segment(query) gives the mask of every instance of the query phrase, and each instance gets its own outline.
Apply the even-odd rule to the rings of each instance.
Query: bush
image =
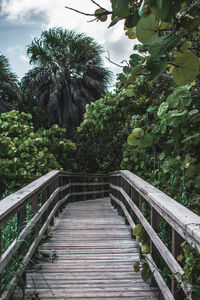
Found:
[[[4,183],[9,185],[14,181],[19,188],[25,185],[46,173],[52,170],[74,170],[76,166],[73,156],[76,148],[75,144],[69,140],[61,138],[65,130],[56,125],[46,131],[43,127],[35,132],[33,125],[30,121],[32,118],[31,114],[23,113],[25,112],[20,113],[17,111],[13,110],[9,112],[1,114],[0,125],[0,177]]]

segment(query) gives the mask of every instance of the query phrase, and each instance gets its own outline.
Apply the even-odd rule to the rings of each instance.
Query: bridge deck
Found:
[[[34,271],[30,269],[27,273],[27,282],[26,295],[25,299],[85,299],[147,299],[158,299],[158,290],[154,288],[150,288],[148,284],[143,281],[140,273],[135,273],[133,267],[133,263],[139,260],[139,247],[136,241],[131,238],[131,232],[129,227],[124,223],[124,219],[118,215],[116,210],[112,207],[109,198],[93,200],[80,202],[76,202],[69,204],[56,220],[52,238],[43,243],[40,250],[43,255],[50,253],[51,257],[39,262],[41,269]],[[57,254],[54,260],[54,253]]]

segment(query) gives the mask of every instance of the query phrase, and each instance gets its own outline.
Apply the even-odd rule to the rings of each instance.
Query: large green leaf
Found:
[[[172,69],[172,75],[175,82],[179,85],[185,85],[190,83],[195,80],[195,79],[199,72],[199,65],[200,67],[199,59],[194,53],[188,50],[183,52],[178,52],[176,53],[176,57],[174,63],[175,66]]]
[[[188,106],[189,105],[191,101],[189,97],[190,95],[190,86],[186,85],[187,86],[181,86],[176,88],[173,92],[173,93],[168,96],[166,101],[169,103],[170,108],[174,109],[175,108],[181,103],[182,103],[184,109],[184,106]],[[181,108],[179,107],[178,107],[179,109]]]
[[[149,69],[150,73],[150,78],[153,79],[157,77],[159,75],[164,72],[166,68],[168,63],[166,59],[162,58],[158,59],[152,58],[150,58],[147,63],[147,68]]]
[[[121,18],[127,17],[129,14],[129,0],[112,0],[112,4],[113,14],[118,17]]]
[[[152,14],[146,17],[142,17],[139,21],[137,26],[136,27],[136,33],[138,40],[142,43],[146,45],[151,45],[155,43],[159,38],[159,33],[157,29],[158,27],[158,22],[155,17],[156,16],[152,15]]]
[[[169,103],[167,102],[163,102],[160,106],[158,110],[157,114],[159,118],[163,116],[167,111],[169,107]]]
[[[126,18],[125,25],[127,28],[132,28],[136,26],[140,18],[140,16],[139,16],[137,11],[131,14]]]
[[[144,130],[141,128],[135,128],[129,136],[128,135],[127,143],[132,146],[136,146],[140,144],[140,136],[141,138],[144,134]]]
[[[173,5],[171,0],[166,0],[162,1],[154,1],[154,4],[149,6],[151,11],[155,16],[155,17],[165,21],[168,21],[173,16],[172,9]]]
[[[134,66],[140,65],[141,61],[141,56],[137,54],[133,53],[135,54],[131,54],[130,57],[129,64],[130,62],[131,67],[136,67]]]
[[[149,51],[150,55],[154,58],[158,58],[165,54],[169,51],[173,49],[176,45],[178,41],[175,37],[174,38],[173,36],[166,39],[159,39],[157,42],[150,46]]]
[[[171,108],[175,108],[179,105],[179,101],[180,101],[179,97],[175,96],[174,94],[170,94],[167,98],[166,102],[167,101],[169,103],[169,107]]]
[[[183,2],[185,1],[181,0],[178,0],[174,1],[170,0],[151,0],[150,3],[150,8],[151,12],[155,15],[155,17],[167,22],[171,20],[175,13],[180,9],[182,1]]]

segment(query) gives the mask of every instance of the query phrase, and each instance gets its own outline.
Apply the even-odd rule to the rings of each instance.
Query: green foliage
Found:
[[[46,111],[40,107],[39,101],[37,99],[29,89],[25,87],[21,84],[19,84],[19,91],[20,97],[18,101],[13,105],[13,109],[14,109],[20,112],[24,112],[32,115],[31,123],[32,121],[34,128],[34,130],[38,130],[39,128],[44,127],[46,130],[48,127],[48,116],[47,111]]]
[[[200,264],[199,255],[196,249],[195,249],[189,244],[185,242],[183,242],[181,246],[183,251],[176,259],[184,265],[184,273],[181,277],[182,280],[187,282],[191,284],[193,288],[192,289],[191,295],[193,300],[195,300],[199,299],[200,295],[200,288],[199,290],[200,284]]]
[[[98,99],[104,94],[107,89],[111,75],[110,71],[103,67],[102,55],[104,51],[101,45],[97,44],[92,38],[82,33],[78,33],[60,28],[52,28],[42,32],[40,38],[35,38],[26,50],[30,58],[30,63],[35,66],[27,73],[22,80],[24,86],[28,87],[37,99],[43,109],[45,109],[48,115],[48,121],[49,125],[57,124],[61,127],[66,129],[65,137],[71,138],[74,134],[77,126],[81,123],[86,104]],[[106,16],[98,14],[99,18],[103,21]]]
[[[189,1],[183,0],[174,1],[168,0],[146,0],[142,1],[136,0],[111,0],[111,12],[101,8],[105,13],[106,18],[111,13],[111,22],[109,27],[116,25],[119,20],[124,20],[124,27],[125,33],[131,40],[136,38],[145,46],[146,52],[145,61],[141,66],[143,67],[145,76],[147,78],[151,77],[152,79],[164,72],[173,79],[176,84],[182,86],[190,83],[196,78],[199,73],[199,53],[194,53],[193,44],[187,43],[198,38],[200,21],[200,4],[198,0]]]
[[[11,70],[8,60],[4,55],[0,53],[0,113],[5,112],[10,110],[13,103],[19,99],[17,81],[17,77]]]
[[[84,119],[78,130],[77,134],[74,140],[77,145],[78,158],[78,167],[82,170],[92,172],[100,171],[109,172],[118,168],[119,165],[122,158],[122,144],[125,143],[128,130],[127,131],[126,121],[128,117],[130,102],[129,97],[125,103],[123,96],[115,94],[108,93],[105,98],[103,98],[86,106],[86,111],[84,115]]]
[[[31,114],[21,113],[14,110],[10,112],[1,114],[0,125],[0,176],[4,181],[6,183],[10,183],[14,181],[19,188],[25,185],[53,169],[58,169],[73,170],[74,166],[73,154],[76,146],[70,140],[62,139],[63,129],[60,129],[58,125],[55,125],[48,130],[42,128],[34,132],[34,127],[30,121],[32,118]]]

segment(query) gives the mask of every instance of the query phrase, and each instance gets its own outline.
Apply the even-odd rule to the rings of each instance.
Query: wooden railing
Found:
[[[22,189],[0,201],[0,253],[0,270],[1,278],[5,276],[13,259],[20,258],[17,270],[1,293],[1,300],[11,299],[13,293],[20,280],[26,281],[25,274],[25,270],[45,233],[49,225],[53,225],[54,218],[69,202],[105,197],[110,193],[110,197],[113,205],[119,208],[124,215],[133,230],[136,224],[141,223],[148,235],[150,240],[150,252],[144,256],[163,295],[166,300],[179,299],[184,299],[183,290],[185,294],[191,290],[191,286],[186,282],[181,282],[182,289],[177,288],[177,282],[180,281],[180,275],[184,274],[183,269],[175,258],[180,254],[182,241],[188,241],[200,254],[200,217],[195,214],[171,198],[129,171],[120,171],[112,173],[108,175],[72,173],[59,171],[51,171]],[[2,234],[7,224],[15,217],[17,231],[17,236],[2,253],[2,247],[5,238]],[[159,262],[159,258],[155,256],[155,248],[157,250],[173,274],[172,279],[172,287],[169,288],[159,272],[159,266],[155,265]],[[172,233],[172,252],[168,249],[159,236],[161,220],[166,222],[171,229]],[[145,218],[142,208],[144,204],[148,206],[150,213],[148,218]]]
[[[180,275],[184,275],[184,271],[176,259],[181,251],[181,244],[184,240],[190,243],[200,254],[200,217],[195,214],[159,190],[132,173],[128,171],[119,171],[110,174],[110,195],[113,204],[122,210],[124,215],[132,228],[133,230],[135,228],[135,224],[141,223],[149,237],[150,241],[150,253],[145,255],[146,260],[163,295],[165,300],[177,299],[184,300],[184,294],[188,294],[191,290],[191,286],[186,282],[181,282],[181,288],[177,288],[177,284],[180,280]],[[160,260],[154,253],[155,247],[171,271],[172,275],[172,285],[170,290],[159,272],[159,267],[155,263]],[[162,218],[171,228],[172,252],[168,249],[159,236],[159,232]],[[149,221],[145,218],[142,212],[142,206],[145,202],[149,208]]]
[[[45,233],[49,225],[53,225],[54,217],[69,203],[75,200],[83,200],[108,196],[108,175],[70,173],[59,171],[52,171],[36,180],[27,186],[0,201],[0,258],[0,278],[2,284],[3,278],[7,276],[6,272],[11,272],[10,269],[13,269],[13,265],[16,265],[16,261],[12,261],[20,257],[22,258],[18,261],[18,267],[15,273],[10,280],[4,290],[1,283],[1,300],[11,299],[13,293],[17,285],[23,280],[24,287],[26,281],[25,274],[25,270]],[[2,245],[4,241],[3,233],[5,228],[14,217],[16,221],[17,237],[11,243],[6,250],[2,253]]]

